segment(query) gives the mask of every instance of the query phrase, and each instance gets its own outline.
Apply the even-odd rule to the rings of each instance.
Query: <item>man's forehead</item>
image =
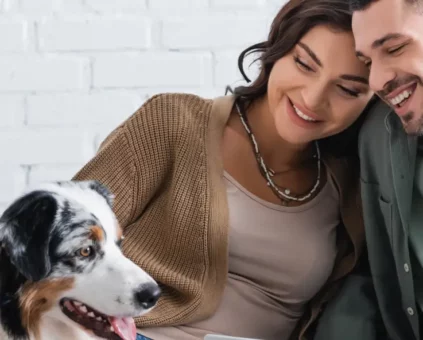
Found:
[[[364,10],[357,11],[353,12],[352,25],[357,51],[369,50],[374,42],[390,34],[401,33],[403,24],[403,7],[402,0],[380,0],[374,2]]]

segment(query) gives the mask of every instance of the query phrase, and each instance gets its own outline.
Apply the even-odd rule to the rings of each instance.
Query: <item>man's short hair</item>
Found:
[[[363,10],[373,2],[378,1],[376,0],[350,0],[350,10],[353,11],[358,11]]]

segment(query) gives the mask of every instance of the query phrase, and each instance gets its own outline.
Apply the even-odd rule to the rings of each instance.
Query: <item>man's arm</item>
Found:
[[[373,284],[367,264],[367,258],[364,257],[360,266],[352,274],[348,276],[339,292],[328,304],[319,320],[313,340],[389,340],[384,327],[379,311]]]

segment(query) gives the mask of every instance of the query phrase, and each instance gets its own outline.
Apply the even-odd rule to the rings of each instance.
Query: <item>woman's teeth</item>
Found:
[[[293,107],[298,116],[303,119],[307,121],[313,122],[317,122],[315,121],[317,120],[313,119],[305,114],[294,105],[293,106]]]
[[[391,104],[395,106],[396,105],[400,105],[404,103],[402,102],[405,102],[407,98],[409,98],[413,92],[412,90],[406,90],[404,91],[395,97],[389,100]]]

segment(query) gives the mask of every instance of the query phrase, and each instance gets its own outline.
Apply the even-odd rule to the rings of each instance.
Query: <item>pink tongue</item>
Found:
[[[123,340],[136,340],[136,328],[135,323],[133,318],[121,318],[109,317],[109,321],[113,328],[115,333],[120,336]]]

